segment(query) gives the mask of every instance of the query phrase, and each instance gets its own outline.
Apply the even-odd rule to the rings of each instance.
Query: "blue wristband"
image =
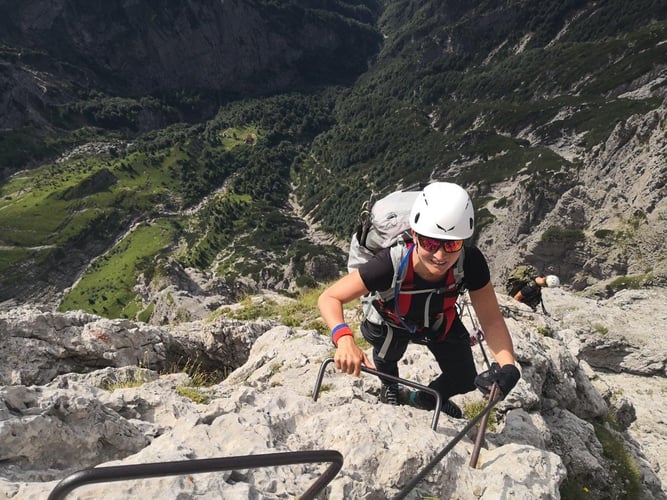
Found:
[[[346,323],[341,323],[332,329],[331,333],[332,337],[334,336],[336,332],[345,327],[348,327],[349,329],[349,325]]]
[[[331,335],[332,337],[332,341],[336,347],[340,337],[349,335],[353,336],[352,330],[347,323],[341,323],[332,329]]]

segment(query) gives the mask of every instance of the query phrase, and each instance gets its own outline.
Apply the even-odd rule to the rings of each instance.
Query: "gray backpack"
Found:
[[[416,185],[403,190],[395,191],[376,201],[374,194],[362,207],[356,230],[351,239],[347,265],[349,273],[360,266],[359,265],[369,260],[375,253],[384,248],[390,247],[400,240],[410,241],[410,224],[409,219],[412,206],[415,200],[421,191],[424,185]]]

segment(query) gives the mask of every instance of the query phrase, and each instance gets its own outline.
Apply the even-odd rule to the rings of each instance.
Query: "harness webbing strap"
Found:
[[[431,298],[433,297],[433,293],[430,293],[427,297],[425,301],[423,314],[424,320],[424,328],[428,329],[430,326],[430,320],[429,315]]]
[[[414,245],[410,245],[407,251],[401,261],[399,268],[394,277],[394,311],[402,326],[411,333],[415,332],[417,328],[417,325],[408,325],[404,320],[400,310],[400,289],[406,277],[406,274],[413,268],[409,264],[409,260],[415,247]]]
[[[379,359],[384,359],[392,341],[394,332],[392,327],[387,323],[387,332],[384,341],[378,354]]]

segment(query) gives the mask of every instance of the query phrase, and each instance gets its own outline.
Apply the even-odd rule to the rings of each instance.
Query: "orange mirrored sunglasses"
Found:
[[[428,237],[421,235],[417,235],[417,238],[421,247],[429,253],[435,253],[442,247],[446,253],[454,253],[460,251],[464,244],[463,240],[445,240]]]

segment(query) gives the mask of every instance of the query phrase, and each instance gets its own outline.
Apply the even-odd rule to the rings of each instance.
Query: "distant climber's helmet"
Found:
[[[549,275],[545,277],[546,286],[550,288],[561,286],[560,285],[560,280],[558,276],[554,275]]]
[[[474,208],[469,196],[463,188],[453,183],[441,182],[436,182],[426,186],[413,203],[410,216],[410,226],[418,234],[432,238],[452,240],[463,240],[472,236],[474,229]]]

